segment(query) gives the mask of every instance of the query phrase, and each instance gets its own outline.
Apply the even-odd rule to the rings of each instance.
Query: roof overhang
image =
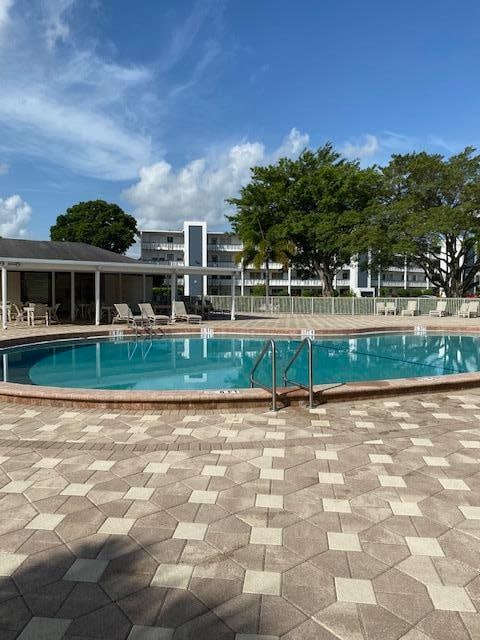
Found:
[[[27,258],[6,258],[0,257],[0,267],[6,267],[9,271],[80,272],[92,272],[99,271],[103,273],[110,273],[160,275],[168,275],[175,274],[180,276],[187,275],[217,275],[240,276],[240,268],[203,267],[197,266],[163,265],[141,262],[105,262],[62,260],[54,260]]]

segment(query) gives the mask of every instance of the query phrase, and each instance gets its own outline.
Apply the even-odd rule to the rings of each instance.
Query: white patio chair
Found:
[[[468,310],[468,317],[477,317],[479,312],[479,302],[477,301],[472,301],[469,303]]]
[[[441,317],[448,315],[447,310],[446,312],[447,305],[447,301],[443,300],[442,301],[438,301],[437,304],[436,309],[428,311],[430,316]]]
[[[12,303],[15,315],[15,321],[19,323],[22,322],[26,322],[27,320],[27,313],[25,309],[19,307],[16,303]]]
[[[134,315],[127,303],[119,303],[114,305],[117,315],[112,318],[112,324],[119,323],[126,323],[130,325],[136,326],[141,323],[142,319],[142,315]]]
[[[161,314],[156,314],[153,309],[151,303],[139,303],[138,306],[140,310],[142,317],[155,325],[160,324],[168,324],[169,320],[170,320],[169,316]]]
[[[457,316],[459,317],[463,317],[467,318],[470,317],[469,314],[469,304],[471,303],[462,303],[459,310],[458,309]]]
[[[387,302],[385,306],[385,315],[390,315],[388,314],[396,315],[397,313],[397,307],[395,302]]]
[[[196,322],[201,323],[202,319],[201,315],[188,313],[186,309],[184,301],[173,301],[173,308],[174,314],[172,314],[172,319],[173,321],[177,319],[186,320],[187,323],[192,322],[192,323]]]
[[[376,314],[379,315],[384,315],[385,313],[385,303],[383,302],[378,302],[376,305]]]
[[[35,320],[39,320],[44,321],[46,325],[49,325],[50,317],[49,318],[48,305],[36,303],[29,306],[33,309],[33,325],[35,322]]]
[[[413,316],[417,315],[418,311],[418,302],[415,300],[411,300],[407,302],[407,308],[402,310],[401,312],[401,316]]]

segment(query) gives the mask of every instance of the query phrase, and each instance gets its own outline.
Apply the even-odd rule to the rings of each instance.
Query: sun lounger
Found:
[[[442,301],[438,301],[437,304],[436,309],[432,310],[430,310],[429,315],[433,317],[435,316],[438,317],[443,317],[449,314],[447,312],[446,310],[447,306],[447,301],[443,300]]]
[[[119,303],[114,305],[117,315],[112,318],[112,324],[119,323],[124,323],[131,324],[135,326],[141,323],[142,319],[142,315],[134,315],[131,310],[127,303]]]
[[[402,310],[401,313],[402,316],[413,316],[417,315],[418,311],[418,304],[416,300],[409,300],[407,304],[407,308]]]
[[[155,314],[151,303],[139,303],[138,305],[141,312],[142,317],[155,325],[162,324],[168,324],[169,320],[170,320],[169,316],[160,314]]]
[[[187,321],[187,323],[192,322],[192,323],[196,322],[200,323],[202,319],[201,315],[188,313],[186,309],[184,301],[173,301],[173,307],[172,322],[178,319]]]

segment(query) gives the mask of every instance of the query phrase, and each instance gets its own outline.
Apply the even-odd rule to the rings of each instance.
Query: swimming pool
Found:
[[[4,381],[33,385],[82,389],[132,390],[184,390],[239,389],[249,387],[250,371],[265,341],[263,336],[223,336],[207,337],[188,335],[147,340],[91,338],[71,341],[51,342],[1,350],[2,377]],[[460,335],[399,333],[384,334],[317,338],[314,343],[314,383],[319,384],[446,375],[480,370],[480,336]],[[282,385],[282,373],[285,365],[300,343],[300,338],[278,337],[277,342],[278,384]],[[289,378],[306,383],[306,353],[303,352],[290,371]],[[257,370],[256,378],[267,385],[271,379],[270,361],[265,359]]]

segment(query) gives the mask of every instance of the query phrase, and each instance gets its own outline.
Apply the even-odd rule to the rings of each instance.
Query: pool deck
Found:
[[[440,318],[425,316],[406,317],[396,316],[354,316],[346,315],[274,314],[258,313],[252,316],[238,314],[235,322],[220,316],[201,323],[200,327],[210,327],[218,331],[242,333],[280,333],[289,332],[298,333],[305,328],[312,328],[319,332],[344,332],[411,329],[418,326],[426,327],[431,330],[462,331],[480,331],[480,318],[469,319],[453,317]],[[51,336],[60,333],[72,333],[79,334],[86,333],[107,332],[113,329],[123,329],[126,325],[101,325],[97,327],[91,325],[65,324],[46,326],[37,324],[34,328],[21,324],[11,323],[7,331],[0,329],[0,340],[27,337],[33,335]],[[198,330],[198,325],[178,322],[164,327],[168,331],[178,332]]]

